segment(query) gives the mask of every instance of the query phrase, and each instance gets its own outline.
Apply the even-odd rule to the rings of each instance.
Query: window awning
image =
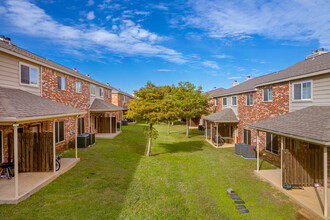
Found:
[[[205,120],[220,123],[238,123],[239,121],[236,115],[232,109],[231,108],[227,108],[215,113],[209,115],[204,117]]]
[[[293,112],[289,113],[276,117],[261,121],[251,125],[249,127],[254,129],[284,136],[318,144],[328,146],[330,146],[330,106],[312,106]]]

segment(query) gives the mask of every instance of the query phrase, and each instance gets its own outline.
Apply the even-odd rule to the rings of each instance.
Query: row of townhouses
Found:
[[[282,187],[284,183],[306,187],[321,184],[326,190],[329,180],[328,167],[330,163],[327,154],[327,148],[330,144],[330,53],[320,49],[315,51],[305,59],[283,70],[255,78],[247,77],[243,83],[233,82],[232,87],[228,89],[219,88],[208,92],[211,98],[212,108],[213,113],[202,118],[206,131],[207,141],[211,135],[211,143],[216,146],[219,144],[214,136],[222,137],[227,141],[234,143],[242,143],[256,146],[258,163],[256,171],[260,169],[259,158],[280,166],[279,180]],[[327,208],[324,208],[324,215],[327,216]],[[324,200],[328,197],[326,193]]]
[[[71,69],[37,55],[21,48],[4,36],[0,36],[0,163],[11,162],[15,163],[15,187],[14,198],[19,198],[18,181],[17,173],[22,172],[55,172],[55,155],[69,148],[77,147],[77,135],[85,133],[115,133],[121,129],[121,122],[123,118],[123,112],[127,109],[127,105],[133,96],[111,86],[94,80],[88,75],[83,75],[76,69]],[[76,158],[78,159],[76,150]]]

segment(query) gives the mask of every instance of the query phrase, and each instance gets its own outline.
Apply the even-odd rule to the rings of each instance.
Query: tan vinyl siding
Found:
[[[292,94],[292,84],[296,82],[304,81],[312,81],[312,90],[311,92],[312,96],[312,100],[310,101],[293,101],[292,99],[292,95],[291,93],[290,100],[290,111],[294,111],[311,106],[315,106],[316,105],[321,106],[330,105],[330,73],[310,78],[307,78],[303,80],[296,81],[292,81],[290,84],[290,89]]]
[[[8,55],[2,52],[0,52],[0,86],[9,88],[20,89],[40,96],[41,94],[41,85],[40,87],[41,81],[41,70],[40,66],[24,60],[13,57],[15,56]],[[35,66],[39,69],[38,83],[38,87],[29,86],[21,85],[19,82],[20,77],[19,76],[19,62],[21,62],[29,64]]]
[[[233,106],[231,105],[232,103],[232,96],[227,96],[223,98],[227,98],[227,104],[226,106],[222,105],[222,109],[231,108],[237,116],[237,106]],[[221,101],[222,103],[222,98],[218,101]],[[238,99],[237,102],[238,104]]]

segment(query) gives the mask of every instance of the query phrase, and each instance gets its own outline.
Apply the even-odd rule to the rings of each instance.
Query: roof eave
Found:
[[[220,96],[213,96],[213,98],[217,98],[221,97],[234,95],[238,95],[243,93],[254,92],[256,91],[256,88],[248,90],[246,90],[238,92],[231,93],[219,95]]]
[[[266,132],[290,138],[297,139],[308,142],[316,144],[321,145],[328,147],[330,147],[330,143],[329,141],[325,141],[317,140],[309,138],[299,136],[291,134],[284,133],[277,131],[272,130],[258,127],[252,125],[248,125],[248,127],[254,129],[258,131]]]

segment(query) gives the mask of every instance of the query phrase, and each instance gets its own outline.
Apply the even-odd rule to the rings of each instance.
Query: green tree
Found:
[[[186,120],[186,137],[189,138],[189,119],[192,118],[200,117],[205,114],[207,114],[210,112],[208,110],[210,107],[208,94],[203,94],[202,92],[202,88],[200,87],[196,88],[192,83],[188,82],[180,82],[176,88],[175,87],[175,92],[173,94],[176,105],[178,108],[178,113],[181,118],[185,118]]]
[[[174,99],[174,95],[175,87],[174,85],[170,86],[166,86],[160,87],[160,88],[164,94],[164,96],[161,105],[162,110],[164,114],[165,120],[167,121],[168,125],[168,134],[170,134],[170,130],[171,122],[178,118],[179,117],[178,112],[178,108]]]
[[[144,121],[150,126],[146,129],[146,133],[149,139],[148,144],[147,156],[151,156],[151,145],[152,139],[157,138],[158,134],[157,130],[152,126],[155,124],[166,120],[166,118],[162,106],[166,90],[156,86],[149,81],[145,86],[134,92],[136,98],[133,100],[131,100],[128,106],[127,118],[132,119],[139,121]]]

